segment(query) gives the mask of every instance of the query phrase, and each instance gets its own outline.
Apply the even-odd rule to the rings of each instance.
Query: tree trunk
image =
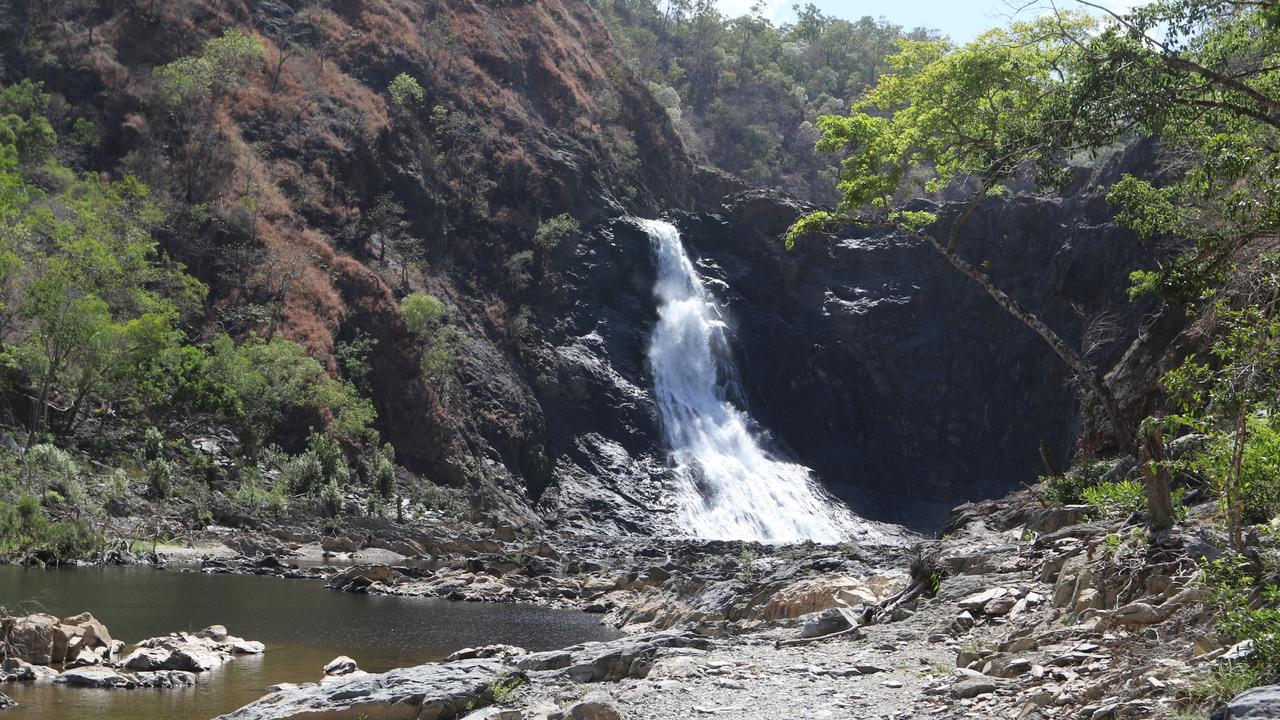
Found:
[[[1150,532],[1155,536],[1172,528],[1174,517],[1171,490],[1171,484],[1167,467],[1165,463],[1166,457],[1162,430],[1155,429],[1144,433],[1140,450],[1141,469],[1146,490],[1149,517],[1148,524]]]
[[[1227,518],[1230,542],[1237,551],[1244,547],[1242,527],[1242,517],[1241,478],[1244,451],[1247,441],[1247,429],[1248,406],[1243,404],[1237,414],[1235,435],[1233,445],[1231,464],[1226,481]]]

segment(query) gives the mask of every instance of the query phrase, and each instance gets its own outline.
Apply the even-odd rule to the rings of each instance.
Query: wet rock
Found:
[[[6,695],[0,692],[0,709],[6,709],[14,707],[19,704]]]
[[[170,688],[192,687],[196,681],[194,673],[179,671],[144,672],[125,674],[111,668],[98,666],[67,670],[61,673],[54,679],[55,683],[79,687],[103,689]]]

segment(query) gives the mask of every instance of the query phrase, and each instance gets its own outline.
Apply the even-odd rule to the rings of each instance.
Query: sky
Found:
[[[1026,0],[893,0],[889,2],[882,0],[765,0],[775,21],[782,22],[793,19],[792,5],[812,2],[827,14],[847,19],[857,19],[868,15],[875,18],[883,17],[893,23],[910,29],[921,26],[939,30],[956,42],[966,42],[988,28],[1007,24],[1012,17],[1012,7],[1023,5]],[[757,0],[717,0],[720,10],[730,16],[744,15]],[[1103,0],[1099,3],[1120,11],[1134,4],[1134,0]],[[1068,0],[1060,0],[1059,7],[1065,8],[1075,4]],[[1029,10],[1019,17],[1032,17]]]

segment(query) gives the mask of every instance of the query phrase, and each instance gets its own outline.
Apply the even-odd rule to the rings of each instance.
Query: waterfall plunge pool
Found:
[[[614,639],[621,634],[599,623],[599,616],[527,605],[448,602],[436,599],[365,595],[327,591],[318,582],[253,576],[203,574],[139,567],[43,570],[0,565],[0,602],[12,615],[43,611],[63,618],[87,610],[104,623],[114,637],[130,643],[180,630],[195,631],[212,624],[224,624],[233,635],[266,643],[267,652],[259,656],[241,656],[200,677],[194,689],[95,690],[40,683],[4,683],[0,689],[20,704],[2,712],[6,720],[206,720],[258,699],[274,683],[320,681],[324,664],[340,654],[352,657],[363,671],[378,672],[440,659],[463,647],[497,643],[517,645],[536,652],[588,641]]]

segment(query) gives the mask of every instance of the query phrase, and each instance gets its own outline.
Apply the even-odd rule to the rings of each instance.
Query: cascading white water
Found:
[[[667,221],[645,220],[640,223],[652,240],[657,262],[656,294],[659,318],[652,335],[649,352],[661,422],[680,484],[677,500],[681,522],[695,537],[780,542],[804,541],[841,542],[866,524],[819,488],[806,467],[773,458],[752,430],[753,420],[731,402],[726,388],[734,374],[724,337],[725,324],[682,245],[678,230]]]

